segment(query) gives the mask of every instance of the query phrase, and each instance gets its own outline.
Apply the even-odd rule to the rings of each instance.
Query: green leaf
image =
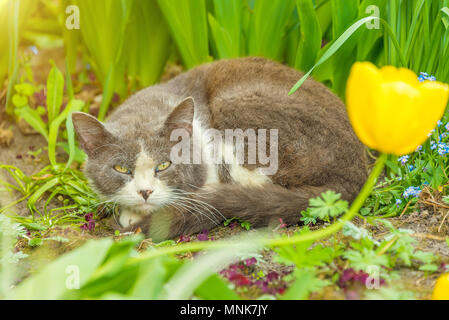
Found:
[[[350,266],[356,270],[361,270],[366,272],[374,265],[378,266],[382,266],[389,267],[389,262],[388,258],[384,255],[379,255],[374,251],[364,247],[361,251],[349,250],[343,253],[343,257],[349,260]]]
[[[282,297],[282,300],[304,300],[308,298],[311,293],[320,291],[324,286],[330,285],[329,281],[319,279],[312,270],[302,269],[296,269],[294,273],[295,282],[293,284]]]
[[[295,7],[295,0],[289,0],[278,1],[268,0],[257,0],[255,4],[250,24],[250,31],[248,37],[248,51],[249,55],[262,56],[276,60],[281,60],[285,49],[286,29],[288,21]]]
[[[300,24],[300,40],[298,46],[295,65],[295,68],[302,70],[310,70],[316,62],[321,45],[322,37],[320,26],[317,15],[314,8],[313,1],[311,0],[296,0]]]
[[[18,108],[26,106],[28,103],[28,98],[25,96],[21,94],[14,94],[12,100],[13,105]]]
[[[438,271],[438,266],[434,264],[426,264],[421,266],[420,265],[419,270],[424,271],[434,272]]]
[[[321,194],[321,198],[319,197],[309,200],[310,215],[314,217],[320,218],[321,220],[326,219],[329,217],[335,217],[344,212],[348,210],[348,203],[345,201],[340,199],[341,195],[329,190]]]
[[[55,66],[51,70],[48,77],[47,82],[47,96],[46,98],[48,114],[48,122],[50,125],[57,116],[58,116],[63,99],[64,81],[64,77],[60,70]]]
[[[29,106],[26,106],[21,108],[17,109],[18,115],[22,118],[35,130],[43,136],[48,142],[48,138],[47,127],[39,115],[35,110],[30,108]]]
[[[229,287],[222,278],[215,274],[206,279],[195,291],[195,294],[198,298],[206,300],[240,300],[239,296],[232,290]]]
[[[159,6],[170,28],[172,36],[175,41],[183,62],[185,66],[189,69],[199,64],[209,61],[209,52],[206,7],[206,0],[187,1],[167,0],[158,0]]]
[[[325,62],[335,54],[341,47],[360,27],[373,20],[380,20],[383,24],[391,38],[392,36],[391,29],[387,28],[388,27],[383,20],[376,17],[367,17],[357,21],[346,30],[339,38],[335,40],[329,48],[321,57],[315,65],[294,85],[288,94],[290,95],[297,91],[308,78],[315,68],[316,68]],[[397,50],[400,51],[398,44],[396,39],[393,39]],[[405,64],[405,60],[401,55],[401,60],[403,64]]]
[[[28,241],[28,245],[32,247],[36,247],[42,245],[43,242],[42,238],[33,238]]]
[[[49,228],[46,226],[42,225],[38,223],[28,222],[22,222],[21,224],[25,227],[30,230],[41,231],[47,230]]]
[[[83,286],[101,263],[106,255],[108,250],[113,242],[109,239],[100,239],[102,240],[89,241],[81,247],[59,258],[47,265],[37,273],[26,279],[16,288],[12,291],[9,297],[11,299],[33,299],[48,300],[61,299],[72,290],[76,291],[76,287],[72,289],[72,285],[78,285]]]
[[[84,106],[84,102],[80,100],[71,100],[66,107],[62,113],[58,115],[56,119],[51,122],[49,130],[48,153],[49,158],[52,165],[55,166],[56,164],[56,148],[59,129],[62,122],[65,121],[68,116],[71,112],[80,111]]]
[[[17,92],[22,95],[27,96],[31,96],[34,92],[35,91],[33,86],[31,84],[27,83],[19,83],[21,84],[16,84],[14,87]]]
[[[168,274],[166,269],[164,265],[161,260],[156,258],[149,261],[146,261],[141,264],[137,279],[133,287],[129,293],[128,296],[133,299],[138,299],[153,300],[158,299],[161,294],[164,285],[164,281]]]
[[[75,132],[71,114],[69,114],[66,120],[67,137],[68,145],[69,153],[68,151],[69,157],[67,161],[65,169],[69,168],[70,166],[73,162],[76,157],[76,151],[75,136]]]

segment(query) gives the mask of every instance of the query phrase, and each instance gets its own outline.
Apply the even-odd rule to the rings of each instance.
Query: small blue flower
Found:
[[[421,193],[421,189],[419,187],[415,187],[411,186],[405,190],[403,194],[403,198],[409,198],[410,196],[415,197],[419,197],[420,193]]]
[[[438,120],[437,123],[438,128],[439,127],[443,124],[442,121]]]
[[[444,156],[449,153],[449,145],[445,143],[438,143],[438,153],[440,156]]]
[[[35,54],[33,55],[37,55],[39,52],[39,51],[36,46],[32,45],[33,46],[29,46],[29,49]]]
[[[398,159],[399,162],[403,165],[405,165],[409,159],[410,156],[408,155],[404,155],[406,156],[403,156],[399,158]]]
[[[435,131],[435,129],[431,130],[427,135],[427,137],[431,137],[432,135]]]
[[[420,152],[422,149],[422,145],[420,145],[416,148],[415,152]]]
[[[408,167],[409,171],[413,171],[415,169],[413,165],[409,165]]]
[[[447,123],[445,127],[445,129],[449,131],[449,123]]]
[[[434,81],[437,79],[434,76],[430,75],[429,74],[425,72],[421,72],[418,78],[419,82],[423,82],[427,80],[428,81]]]
[[[402,200],[400,199],[396,199],[396,204],[398,208],[401,203],[402,205]]]
[[[437,148],[437,144],[433,141],[431,141],[430,146],[431,150],[435,150]]]

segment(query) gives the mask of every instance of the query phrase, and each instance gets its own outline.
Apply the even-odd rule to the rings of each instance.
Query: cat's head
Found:
[[[135,210],[147,213],[158,209],[170,203],[181,196],[181,191],[193,191],[204,183],[205,167],[198,164],[173,164],[170,158],[171,149],[178,142],[170,140],[170,133],[175,129],[182,128],[191,133],[193,124],[194,105],[192,97],[181,102],[168,116],[163,124],[156,129],[142,119],[136,119],[137,115],[126,115],[129,121],[116,121],[112,123],[102,123],[92,116],[84,113],[73,113],[72,117],[74,126],[81,146],[88,156],[85,172],[93,187],[104,199]]]

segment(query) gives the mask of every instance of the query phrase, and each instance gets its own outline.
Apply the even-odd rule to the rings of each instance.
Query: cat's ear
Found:
[[[94,117],[86,113],[78,112],[74,112],[72,115],[72,121],[80,143],[81,148],[86,152],[88,156],[92,156],[98,148],[105,144],[108,139],[111,135],[106,129],[103,124]]]
[[[194,101],[192,97],[188,97],[178,104],[178,105],[171,113],[167,119],[165,125],[166,123],[167,128],[171,131],[175,129],[185,129],[191,134],[192,132],[194,112]]]

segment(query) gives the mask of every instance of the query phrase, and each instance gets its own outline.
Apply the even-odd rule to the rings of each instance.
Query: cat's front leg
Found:
[[[181,235],[189,235],[203,231],[205,229],[210,229],[218,225],[207,219],[203,219],[193,216],[191,212],[183,211],[179,209],[170,207],[166,207],[152,213],[143,217],[139,215],[139,221],[127,226],[124,231],[135,231],[139,229],[155,242],[175,238]]]
[[[119,222],[122,227],[127,228],[132,225],[138,222],[142,219],[142,216],[135,213],[135,212],[128,208],[122,208],[120,211]]]

